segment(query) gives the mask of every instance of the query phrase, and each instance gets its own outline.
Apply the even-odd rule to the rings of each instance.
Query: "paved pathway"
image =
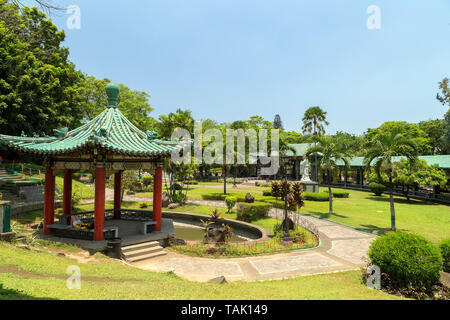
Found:
[[[143,262],[134,264],[142,269],[160,272],[167,272],[174,268],[176,274],[184,278],[195,281],[206,281],[219,276],[225,276],[228,281],[250,281],[279,279],[296,276],[307,275],[358,269],[364,266],[367,258],[366,253],[371,242],[377,236],[363,232],[333,222],[304,215],[299,215],[303,221],[313,225],[318,229],[321,240],[321,246],[315,249],[270,255],[238,258],[226,258],[214,259],[190,257],[171,252],[167,255]],[[222,202],[197,200],[191,202],[208,205],[224,206]],[[282,218],[282,211],[274,209],[270,212],[270,216]],[[291,213],[291,218],[295,221],[295,213]]]

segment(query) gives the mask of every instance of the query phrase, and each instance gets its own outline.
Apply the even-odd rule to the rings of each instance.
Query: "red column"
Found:
[[[121,195],[122,177],[122,171],[120,171],[115,173],[114,184],[114,218],[120,219],[121,199],[122,193]]]
[[[72,172],[71,170],[67,170],[64,175],[64,179],[63,200],[63,213],[66,214],[71,214],[72,208]]]
[[[95,177],[95,203],[94,216],[94,241],[100,241],[104,240],[104,236],[103,229],[104,231],[105,211],[105,191],[106,173],[105,168],[97,167]]]
[[[154,183],[153,200],[153,220],[157,222],[154,229],[156,231],[160,231],[161,229],[161,222],[162,200],[162,167],[158,167],[155,171]]]
[[[44,203],[44,235],[51,235],[51,230],[46,227],[53,224],[54,224],[54,211],[55,189],[55,178],[53,174],[53,170],[50,165],[46,167],[45,180]]]

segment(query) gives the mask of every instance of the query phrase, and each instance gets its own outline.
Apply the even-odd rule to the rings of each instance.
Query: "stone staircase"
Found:
[[[140,262],[160,256],[166,255],[167,253],[164,248],[160,246],[159,242],[155,241],[149,241],[151,242],[146,242],[138,244],[127,246],[122,246],[122,253],[126,261],[130,263]]]

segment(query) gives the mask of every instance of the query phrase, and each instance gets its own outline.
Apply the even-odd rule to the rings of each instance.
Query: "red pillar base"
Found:
[[[72,210],[72,172],[71,170],[67,170],[64,175],[64,179],[63,200],[63,213],[66,214],[71,214]]]
[[[162,167],[158,167],[155,171],[154,185],[153,198],[153,219],[156,223],[154,230],[157,231],[161,231],[162,199]]]
[[[55,177],[53,174],[53,169],[49,166],[46,167],[45,180],[44,203],[44,235],[51,235],[51,230],[46,227],[53,224],[54,224],[54,211],[55,189]]]
[[[94,216],[94,241],[104,241],[104,234],[103,229],[104,231],[105,211],[105,193],[106,173],[105,168],[98,167],[96,168],[95,185],[95,203]]]
[[[115,173],[114,184],[114,218],[119,219],[120,219],[121,213],[120,213],[122,197],[122,171]]]

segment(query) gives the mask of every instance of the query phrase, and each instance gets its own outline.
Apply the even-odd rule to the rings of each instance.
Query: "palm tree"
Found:
[[[333,205],[331,185],[332,176],[331,173],[338,167],[336,161],[340,160],[344,162],[347,167],[348,163],[349,155],[343,145],[338,139],[327,136],[321,137],[317,136],[313,139],[318,143],[309,148],[306,153],[307,158],[313,154],[317,156],[318,152],[321,156],[319,162],[320,167],[327,173],[328,186],[329,198],[329,213],[333,215]]]
[[[326,119],[327,112],[323,111],[319,106],[314,106],[316,107],[311,107],[306,110],[302,119],[303,123],[302,129],[303,133],[307,133],[320,136],[325,134],[325,129],[324,125],[329,125],[329,123]]]
[[[314,106],[316,107],[311,107],[306,110],[302,119],[303,123],[302,130],[304,134],[307,133],[311,134],[314,136],[321,136],[325,134],[325,125],[329,125],[329,123],[326,119],[326,115],[327,113],[318,106]],[[318,176],[317,155],[315,155],[315,162],[316,166],[315,174],[315,178],[318,182]]]
[[[413,164],[417,159],[417,149],[415,139],[406,136],[398,129],[394,129],[388,132],[383,132],[379,133],[368,142],[364,161],[367,168],[370,169],[372,164],[377,174],[381,177],[381,172],[384,172],[387,176],[389,181],[391,224],[391,228],[394,232],[396,230],[395,219],[395,212],[393,194],[393,174],[396,167],[394,165],[392,161],[392,157],[397,156],[405,156]]]

